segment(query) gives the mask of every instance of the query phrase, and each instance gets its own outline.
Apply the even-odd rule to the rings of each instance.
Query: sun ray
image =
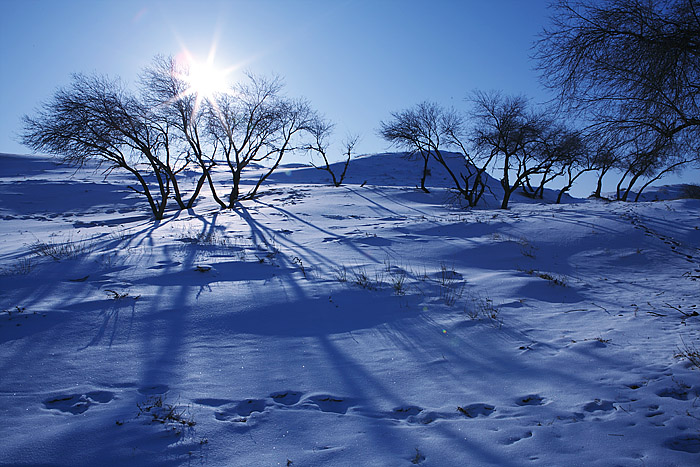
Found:
[[[192,119],[198,114],[205,103],[209,104],[218,116],[220,112],[217,103],[217,96],[226,93],[234,93],[232,84],[229,80],[232,74],[243,67],[246,61],[223,68],[217,67],[216,58],[218,47],[218,41],[214,40],[211,45],[205,59],[200,61],[186,46],[181,45],[181,52],[177,55],[176,60],[182,69],[174,70],[176,77],[186,83],[186,89],[179,95],[174,100],[183,99],[188,96],[194,96],[195,100]]]

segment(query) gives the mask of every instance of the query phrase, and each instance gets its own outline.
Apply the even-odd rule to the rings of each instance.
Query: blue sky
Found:
[[[156,54],[175,55],[185,48],[204,60],[212,45],[217,43],[216,64],[221,67],[236,65],[256,73],[282,75],[288,95],[307,97],[314,107],[336,123],[338,138],[354,132],[361,135],[360,152],[381,152],[388,146],[375,135],[379,122],[393,112],[427,99],[458,107],[465,106],[464,97],[473,89],[501,89],[510,93],[524,93],[544,100],[529,58],[531,44],[547,19],[546,0],[501,0],[490,2],[466,0],[278,1],[158,1],[0,0],[0,62],[4,71],[0,74],[0,152],[27,152],[16,140],[21,115],[31,112],[59,86],[68,84],[72,72],[97,72],[120,77],[131,83]],[[230,75],[234,81],[240,74]]]
[[[149,64],[156,54],[176,55],[186,49],[203,61],[216,44],[216,65],[222,68],[235,65],[240,67],[230,80],[240,79],[243,70],[267,75],[276,74],[284,78],[287,95],[308,98],[316,109],[336,123],[336,135],[339,140],[351,133],[360,135],[359,153],[377,153],[391,148],[375,134],[381,120],[389,118],[391,113],[427,99],[466,110],[465,98],[472,90],[500,90],[510,94],[523,94],[540,103],[552,96],[542,89],[531,59],[533,41],[548,21],[548,0],[279,0],[181,1],[83,0],[0,0],[0,152],[23,153],[30,151],[16,142],[22,115],[31,113],[75,72],[98,72],[134,83],[140,70]],[[591,186],[585,186],[579,194],[586,195]],[[683,179],[693,181],[697,172]]]

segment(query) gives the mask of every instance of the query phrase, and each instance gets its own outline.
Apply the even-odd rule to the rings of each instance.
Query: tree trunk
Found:
[[[560,204],[564,193],[568,192],[572,186],[572,184],[568,184],[568,185],[562,188],[559,192],[556,200],[556,204]]]
[[[624,181],[627,177],[627,176],[630,172],[629,168],[623,175],[622,177],[618,183],[616,189],[616,198],[617,200],[621,200],[621,188]]]
[[[628,196],[632,189],[634,185],[641,175],[641,173],[640,173],[633,176],[621,199],[621,201],[627,201]]]
[[[508,209],[508,205],[509,199],[511,195],[515,188],[511,188],[510,186],[506,185],[503,186],[504,190],[504,195],[501,206],[501,209]]]
[[[593,194],[593,196],[597,198],[601,198],[602,196],[602,180],[605,173],[600,173],[602,174],[598,177],[596,190]]]
[[[420,187],[422,191],[426,193],[430,193],[430,191],[426,188],[425,184],[428,173],[428,169],[429,155],[422,155],[422,156],[424,160],[424,166],[421,181],[421,185]]]

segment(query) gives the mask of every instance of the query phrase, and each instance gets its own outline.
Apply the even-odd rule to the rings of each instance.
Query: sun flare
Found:
[[[227,94],[235,94],[233,85],[231,81],[232,75],[243,66],[243,62],[225,67],[220,67],[216,60],[217,45],[216,41],[212,44],[206,59],[202,60],[189,51],[187,47],[183,46],[180,52],[175,57],[175,65],[172,71],[174,77],[184,84],[179,93],[173,100],[185,99],[189,96],[194,97],[194,105],[192,118],[199,114],[202,109],[211,108],[216,114],[220,113],[218,106],[218,97]]]
[[[230,75],[239,68],[236,66],[231,66],[224,68],[218,66],[215,59],[217,47],[215,42],[211,48],[205,60],[201,60],[184,47],[182,51],[177,55],[176,60],[178,67],[177,77],[185,83],[187,87],[181,96],[192,95],[196,96],[197,108],[204,100],[214,104],[217,95],[225,93],[230,91]]]
[[[226,75],[225,71],[219,70],[211,61],[201,62],[191,60],[188,64],[188,72],[184,79],[188,83],[190,92],[197,95],[197,98],[211,100],[215,95],[226,91],[227,86]]]

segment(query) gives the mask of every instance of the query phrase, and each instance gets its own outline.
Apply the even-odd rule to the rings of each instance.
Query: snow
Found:
[[[509,211],[497,209],[497,187],[479,209],[464,210],[450,202],[448,177],[432,166],[428,194],[416,189],[422,165],[393,154],[379,154],[351,162],[346,186],[332,187],[325,172],[295,165],[280,168],[258,198],[233,211],[221,210],[203,197],[194,211],[169,212],[165,221],[153,221],[140,197],[126,188],[129,181],[116,171],[106,180],[89,166],[77,171],[41,156],[0,155],[0,417],[0,463],[56,465],[186,465],[481,466],[561,465],[682,466],[700,464],[700,368],[678,354],[700,346],[698,307],[700,268],[700,199],[680,199],[623,203],[571,199],[560,205],[515,194]]]

